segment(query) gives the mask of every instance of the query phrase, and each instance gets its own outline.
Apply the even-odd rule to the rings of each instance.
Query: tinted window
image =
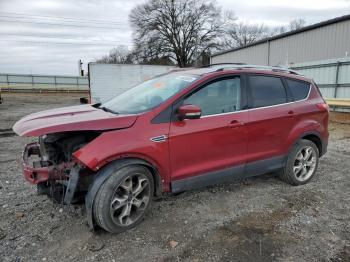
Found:
[[[288,79],[286,80],[289,88],[292,94],[293,98],[294,101],[301,100],[306,98],[309,92],[310,84],[305,82],[290,80]]]
[[[287,102],[286,92],[282,82],[280,78],[267,76],[259,76],[249,76],[249,82],[252,94],[252,102],[254,108],[279,104]]]
[[[226,79],[217,81],[213,83],[209,84],[192,95],[185,99],[184,104],[191,104],[196,105],[200,107],[202,111],[202,116],[209,115],[231,112],[233,112],[240,109],[240,80],[239,76],[234,78]]]

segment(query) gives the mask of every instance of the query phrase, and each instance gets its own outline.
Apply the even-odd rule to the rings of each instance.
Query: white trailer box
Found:
[[[177,67],[171,66],[145,65],[123,64],[109,64],[93,63],[89,63],[88,67],[89,71],[89,80],[90,96],[93,103],[100,102],[104,102],[136,85],[148,79],[153,77],[170,71]]]

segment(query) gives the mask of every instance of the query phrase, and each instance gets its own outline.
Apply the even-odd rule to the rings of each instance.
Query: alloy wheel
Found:
[[[293,172],[296,179],[301,182],[308,180],[311,177],[315,170],[317,161],[317,154],[314,148],[310,147],[311,146],[302,147],[296,155],[293,166]]]
[[[111,200],[110,205],[110,211],[111,217],[114,223],[120,226],[128,226],[134,223],[141,217],[145,210],[150,200],[150,188],[149,181],[144,174],[133,174],[126,177],[123,181],[116,189]]]

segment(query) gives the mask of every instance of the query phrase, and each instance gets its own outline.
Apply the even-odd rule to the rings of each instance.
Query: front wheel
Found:
[[[319,152],[317,147],[312,141],[302,139],[296,143],[290,152],[287,159],[286,165],[280,174],[280,178],[284,181],[292,185],[300,185],[308,183],[314,176],[316,172],[318,166],[319,158]]]
[[[146,211],[149,207],[153,196],[154,188],[153,177],[151,173],[146,167],[138,165],[131,165],[119,169],[117,168],[112,171],[107,180],[103,183],[99,189],[93,204],[93,212],[96,223],[105,230],[112,233],[118,233],[132,228],[142,221]]]

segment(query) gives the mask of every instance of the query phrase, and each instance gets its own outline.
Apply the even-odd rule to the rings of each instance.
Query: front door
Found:
[[[170,160],[171,164],[171,177],[172,181],[176,181],[190,179],[203,174],[213,174],[214,183],[221,181],[215,181],[215,172],[236,166],[242,172],[244,167],[247,141],[244,126],[248,113],[247,111],[241,111],[241,81],[240,76],[225,77],[227,78],[218,79],[205,85],[184,99],[181,104],[191,104],[199,106],[202,111],[202,115],[200,119],[176,120],[171,123],[169,135]]]

